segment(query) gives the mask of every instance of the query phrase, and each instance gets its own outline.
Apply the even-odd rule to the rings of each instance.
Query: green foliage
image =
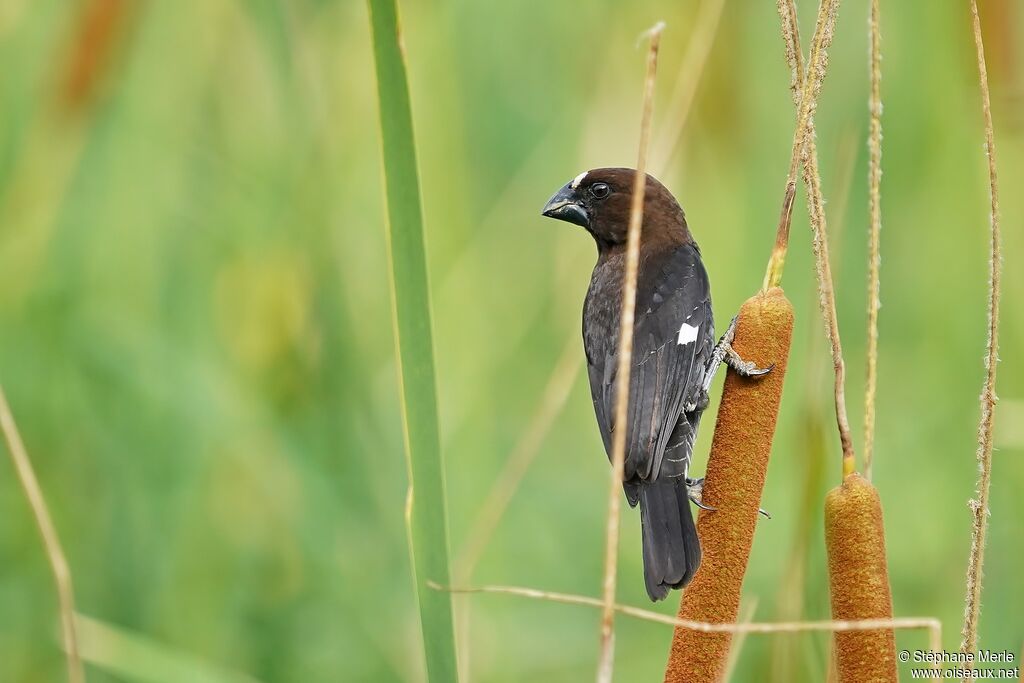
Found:
[[[415,570],[428,678],[432,681],[457,681],[454,635],[450,594],[435,589],[449,584],[447,521],[443,464],[439,438],[428,279],[411,108],[395,0],[369,0],[380,107],[380,118],[387,197],[390,268],[406,450],[409,461],[410,489],[407,512],[413,565]]]
[[[180,683],[185,680],[191,683],[256,683],[255,679],[245,675],[222,670],[197,658],[175,651],[152,640],[82,615],[77,615],[76,625],[81,641],[82,659],[103,671],[108,671],[129,680],[150,683]]]

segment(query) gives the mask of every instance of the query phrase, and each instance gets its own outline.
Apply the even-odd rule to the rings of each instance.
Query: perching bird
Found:
[[[725,339],[716,347],[709,281],[699,249],[689,231],[681,206],[661,183],[648,174],[646,181],[636,300],[623,487],[630,506],[640,505],[645,584],[652,601],[663,599],[671,588],[682,588],[692,579],[700,563],[701,551],[689,499],[700,505],[701,480],[688,479],[688,468],[700,418],[708,402],[708,389],[714,372],[723,360],[752,376],[765,373],[739,361]],[[635,170],[624,168],[602,168],[581,173],[557,192],[543,209],[543,215],[583,226],[597,242],[598,258],[584,303],[583,336],[593,402],[605,448],[610,459],[617,387],[618,349],[628,226]]]

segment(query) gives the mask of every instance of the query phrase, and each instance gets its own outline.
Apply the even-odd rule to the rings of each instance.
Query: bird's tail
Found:
[[[692,578],[700,563],[701,551],[688,496],[684,477],[662,477],[652,483],[641,484],[639,499],[641,511],[643,559],[646,589],[652,601],[658,601],[666,597],[670,588],[683,588]]]

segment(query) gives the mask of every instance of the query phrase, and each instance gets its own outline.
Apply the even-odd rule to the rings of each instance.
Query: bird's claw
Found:
[[[702,500],[702,496],[704,481],[703,477],[696,479],[686,478],[685,482],[687,486],[689,500],[702,510],[713,511],[717,511],[716,507],[705,505]],[[758,513],[768,519],[771,519],[771,516],[766,510],[759,508]]]
[[[685,478],[685,482],[687,487],[687,494],[690,501],[703,510],[714,511],[717,509],[706,505],[702,502],[702,494],[704,481],[703,477],[696,479]]]
[[[774,363],[765,368],[759,368],[751,361],[745,361],[739,355],[730,345],[726,350],[727,354],[725,362],[738,374],[743,377],[750,378],[756,378],[767,374],[774,369]]]
[[[704,481],[703,477],[696,479],[685,479],[688,490],[688,497],[696,506],[703,510],[712,511],[717,511],[716,507],[705,505],[702,500],[702,494]]]
[[[712,351],[711,357],[706,368],[701,390],[707,392],[719,367],[723,362],[733,369],[739,375],[746,378],[757,378],[769,373],[774,369],[774,363],[765,368],[759,368],[753,362],[744,360],[732,346],[738,321],[738,316],[734,316],[731,321],[726,331]]]

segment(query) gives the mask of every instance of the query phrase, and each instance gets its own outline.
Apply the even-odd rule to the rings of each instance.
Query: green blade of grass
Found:
[[[97,668],[131,681],[146,683],[177,683],[183,681],[194,683],[259,683],[255,679],[243,673],[228,670],[189,654],[178,651],[145,636],[81,614],[75,614],[75,620],[81,640],[82,658]]]
[[[428,282],[421,206],[409,93],[395,0],[368,0],[376,64],[388,218],[388,250],[404,433],[411,485],[407,515],[411,556],[417,588],[427,674],[430,681],[457,681],[455,649],[450,593],[431,590],[426,582],[449,585],[447,520],[442,457],[440,452]]]

